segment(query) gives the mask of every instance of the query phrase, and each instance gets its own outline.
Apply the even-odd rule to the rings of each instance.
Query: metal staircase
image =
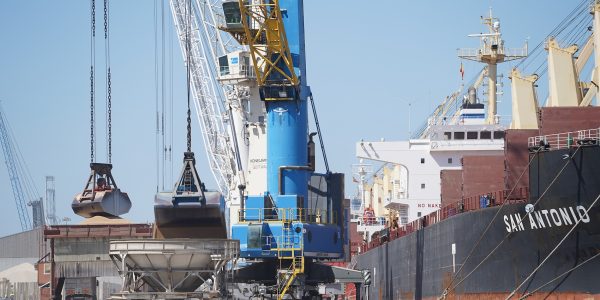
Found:
[[[294,231],[291,220],[287,220],[285,214],[282,221],[282,235],[279,240],[277,249],[280,266],[277,279],[277,286],[278,300],[284,299],[285,296],[298,277],[304,274],[305,266],[305,262],[302,239],[294,235]],[[287,268],[283,266],[288,266]]]

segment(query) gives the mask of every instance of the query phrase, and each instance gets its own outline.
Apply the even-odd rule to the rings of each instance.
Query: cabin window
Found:
[[[489,131],[481,131],[480,134],[480,138],[483,139],[491,139],[491,132]]]
[[[504,135],[504,131],[494,131],[494,139],[503,139],[505,134]]]
[[[454,132],[454,139],[457,140],[464,140],[465,138],[465,133],[463,132]]]
[[[443,133],[444,135],[444,140],[451,140],[452,138],[452,133],[450,132],[445,132]]]
[[[420,160],[421,164],[424,164],[425,162],[425,158],[421,158]]]
[[[478,139],[478,132],[476,132],[470,131],[472,132],[467,132],[467,139],[470,140]]]
[[[262,248],[263,243],[262,238],[262,225],[258,224],[257,226],[253,224],[248,226],[248,238],[247,247],[250,248],[258,249]]]
[[[423,215],[422,214],[421,212],[418,212],[417,215],[419,218]]]
[[[226,54],[225,56],[221,56],[218,60],[219,60],[220,74],[221,76],[225,75],[229,75],[230,73],[228,62],[228,57]]]
[[[452,164],[453,160],[452,158],[448,158],[447,160],[448,164]]]
[[[425,189],[425,183],[422,183],[421,185],[421,189]]]

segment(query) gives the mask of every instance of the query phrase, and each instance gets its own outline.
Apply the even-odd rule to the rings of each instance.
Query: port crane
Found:
[[[303,1],[294,0],[250,1],[223,1],[225,24],[222,28],[249,49],[248,62],[254,70],[260,98],[266,111],[267,147],[267,189],[257,194],[249,194],[243,198],[237,222],[232,222],[232,238],[240,240],[241,257],[255,262],[238,271],[237,279],[258,282],[273,283],[270,287],[279,300],[288,295],[302,297],[315,294],[314,286],[317,282],[324,283],[333,280],[322,275],[333,273],[330,267],[317,263],[316,258],[336,259],[343,256],[343,174],[335,173],[315,174],[314,143],[308,133],[308,103],[312,96],[307,82],[304,43]],[[310,193],[307,182],[320,179],[327,183],[321,187],[327,196],[319,202],[319,198]],[[245,61],[230,56],[227,60],[218,60],[222,69]]]
[[[229,202],[232,236],[243,244],[258,237],[259,241],[242,250],[242,258],[257,262],[238,274],[242,282],[244,276],[254,277],[256,268],[268,268],[257,281],[276,284],[271,291],[282,296],[308,283],[325,282],[331,279],[317,278],[318,270],[331,270],[313,262],[315,257],[338,258],[342,256],[341,203],[343,196],[343,174],[314,174],[314,143],[308,133],[308,99],[312,97],[306,80],[303,52],[304,36],[298,32],[302,27],[302,1],[283,1],[285,8],[280,7],[280,1],[256,1],[251,5],[233,1],[197,1],[171,0],[170,4],[180,44],[186,64],[191,70],[190,88],[212,172]],[[320,203],[309,195],[307,181],[316,179],[328,183],[321,187],[327,195]],[[276,116],[290,118],[294,124],[290,130],[268,121]],[[286,25],[295,32],[290,39],[286,33]],[[284,20],[282,10],[293,17]],[[253,23],[243,22],[242,13]],[[189,8],[192,2],[196,9]]]
[[[24,231],[44,225],[43,208],[40,201],[34,186],[33,181],[20,154],[18,146],[12,133],[4,111],[0,105],[0,140],[9,177],[21,228]],[[34,213],[34,217],[33,221],[27,206],[32,206]]]

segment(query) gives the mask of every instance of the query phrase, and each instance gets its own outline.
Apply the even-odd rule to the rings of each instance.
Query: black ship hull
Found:
[[[600,298],[600,257],[596,257],[600,250],[600,201],[591,206],[600,194],[600,146],[586,146],[532,154],[532,162],[529,169],[530,181],[530,203],[510,204],[486,208],[459,214],[391,241],[358,255],[356,269],[369,269],[373,277],[372,285],[362,288],[361,294],[368,293],[369,299],[438,299],[452,283],[448,293],[449,299],[479,299],[498,298],[503,299],[520,286],[517,296],[536,291],[535,295],[544,297],[549,295],[563,297],[581,295]],[[527,216],[526,206],[537,202],[534,211]],[[471,256],[467,257],[480,238],[481,240]],[[572,232],[568,234],[578,221],[579,223]],[[453,261],[453,243],[456,249]],[[488,232],[483,233],[491,222]],[[532,274],[531,278],[523,283]]]

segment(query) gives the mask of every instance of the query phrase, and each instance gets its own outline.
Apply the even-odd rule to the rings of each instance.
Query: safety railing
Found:
[[[501,46],[494,50],[490,47],[474,48],[462,48],[458,49],[458,56],[462,58],[475,58],[480,56],[496,54],[503,55],[506,57],[523,57],[527,56],[528,51],[527,47],[519,48],[506,48]]]
[[[447,205],[436,211],[428,215],[422,217],[398,228],[386,228],[380,231],[375,238],[372,239],[370,243],[363,243],[361,246],[361,253],[379,246],[384,243],[406,235],[421,229],[425,227],[442,221],[448,218],[462,213],[500,205],[505,203],[509,204],[520,203],[527,201],[529,194],[528,188],[524,188],[516,189],[513,193],[509,195],[509,191],[503,190],[485,194],[464,198],[454,203]]]
[[[298,255],[301,255],[303,251],[303,242],[301,237],[297,235],[293,234],[288,235],[284,234],[283,235],[275,237],[276,243],[276,247],[271,249],[272,251],[276,251],[278,259],[291,259]]]
[[[569,148],[575,145],[599,144],[600,138],[600,127],[595,129],[590,129],[546,135],[532,137],[528,138],[528,146],[531,150],[537,147],[541,147],[546,150],[556,150]]]
[[[337,216],[336,212],[331,212],[331,214],[326,210],[322,209],[300,208],[243,208],[238,213],[238,223],[257,222],[299,222],[308,223],[331,224],[337,224]]]

